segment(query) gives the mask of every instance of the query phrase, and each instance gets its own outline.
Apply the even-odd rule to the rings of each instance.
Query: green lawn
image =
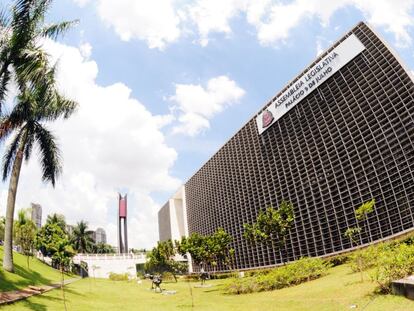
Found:
[[[13,255],[15,267],[15,273],[8,273],[2,269],[3,247],[0,247],[0,292],[21,289],[27,287],[30,285],[44,285],[60,281],[60,272],[54,269],[34,258],[30,259],[29,265],[30,269],[27,268],[27,261],[26,257],[15,252]]]
[[[358,306],[356,310],[414,310],[414,302],[401,297],[389,295],[385,296],[372,294],[375,284],[369,281],[363,283],[359,282],[359,274],[351,273],[348,266],[344,265],[330,269],[330,274],[322,278],[293,287],[275,291],[234,296],[223,294],[222,287],[228,280],[221,280],[207,281],[214,287],[208,288],[192,288],[195,306],[194,310],[218,311],[223,310],[247,311],[290,310],[313,310],[317,311],[330,310],[354,310],[349,307],[354,304]],[[188,283],[183,281],[176,283],[163,283],[163,288],[169,290],[176,290],[178,294],[167,296],[149,291],[150,283],[145,280],[141,285],[134,282],[116,282],[105,280],[84,279],[67,286],[68,310],[80,311],[85,310],[120,310],[124,311],[135,310],[191,310],[191,298]],[[54,290],[44,295],[35,297],[3,308],[8,311],[19,310],[63,310],[60,290]],[[199,283],[191,283],[192,287]]]

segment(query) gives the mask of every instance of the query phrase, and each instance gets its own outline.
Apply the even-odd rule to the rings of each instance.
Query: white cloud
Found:
[[[92,46],[87,42],[80,44],[79,49],[81,54],[85,59],[89,59],[92,53]]]
[[[203,46],[207,46],[212,33],[222,33],[228,35],[232,34],[231,20],[237,16],[245,15],[247,20],[256,29],[258,41],[263,45],[277,46],[285,42],[292,30],[305,20],[316,19],[324,26],[328,26],[334,13],[346,7],[353,7],[360,11],[368,21],[375,26],[382,27],[394,35],[399,45],[407,45],[412,42],[407,30],[414,25],[413,11],[414,7],[414,0],[331,0],[327,1],[315,0],[298,0],[288,1],[266,0],[198,0],[193,1],[177,0],[155,0],[151,1],[139,0],[96,0],[99,16],[109,25],[114,28],[116,33],[124,40],[137,39],[146,41],[149,47],[163,49],[168,44],[175,42],[184,33],[195,34],[191,31],[185,31],[195,26],[197,30],[197,41]],[[91,0],[72,0],[81,5]]]
[[[241,8],[244,4],[246,0],[229,0],[225,1],[219,0],[200,0],[194,5],[189,7],[189,14],[192,20],[196,23],[200,37],[200,44],[205,47],[208,43],[208,37],[209,33],[215,32],[229,34],[232,32],[229,23],[230,19],[238,14]]]
[[[91,1],[89,0],[73,0],[75,3],[81,7],[83,7],[88,3]]]
[[[145,0],[98,0],[98,12],[101,19],[111,27],[113,27],[115,31],[125,42],[135,38],[146,41],[149,47],[163,49],[166,44],[176,41],[180,35],[180,31],[179,24],[180,20],[173,4],[174,0],[153,0],[149,1]]]
[[[231,80],[226,76],[219,76],[209,80],[206,87],[200,85],[188,84],[176,84],[175,94],[169,98],[176,104],[172,108],[173,111],[178,113],[178,120],[180,124],[174,127],[173,132],[186,134],[192,136],[196,135],[210,126],[209,120],[215,115],[221,112],[227,107],[238,102],[246,92],[238,86],[235,81]]]
[[[316,56],[318,56],[322,54],[324,50],[323,47],[322,42],[319,38],[316,43]]]
[[[354,5],[364,13],[370,23],[374,25],[384,27],[389,32],[394,33],[398,45],[409,45],[412,41],[407,29],[414,25],[413,8],[414,10],[414,0],[395,0],[391,1],[387,0],[368,0],[360,1],[354,0]]]
[[[169,173],[177,157],[176,151],[167,145],[160,128],[171,120],[169,116],[154,116],[137,100],[131,97],[131,90],[121,82],[105,87],[98,85],[95,80],[99,71],[96,63],[83,57],[80,49],[49,41],[44,46],[54,59],[59,59],[58,82],[63,92],[80,103],[79,109],[69,120],[57,122],[51,126],[59,141],[64,161],[64,171],[57,184],[55,189],[41,182],[40,167],[35,155],[28,164],[23,167],[19,186],[17,208],[26,207],[32,202],[39,202],[44,207],[44,219],[50,212],[58,212],[66,215],[68,222],[73,224],[82,219],[87,220],[94,229],[99,226],[108,230],[109,241],[115,244],[116,236],[114,229],[116,226],[117,190],[128,190],[129,202],[129,234],[130,246],[141,247],[151,247],[158,238],[156,213],[159,207],[152,199],[150,194],[155,191],[172,191],[178,188],[180,182]],[[8,184],[4,184],[1,197],[5,198]]]

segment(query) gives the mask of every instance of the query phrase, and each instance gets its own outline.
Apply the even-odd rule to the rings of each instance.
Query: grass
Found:
[[[0,292],[22,289],[27,287],[30,285],[46,285],[60,281],[60,272],[43,263],[35,258],[31,258],[29,263],[30,269],[27,268],[27,260],[25,256],[15,252],[13,254],[15,273],[11,273],[7,272],[2,269],[3,247],[0,247]]]
[[[329,310],[350,310],[350,305],[357,305],[357,310],[373,310],[377,311],[388,310],[414,310],[414,302],[403,297],[388,295],[384,296],[372,294],[376,285],[370,281],[360,282],[358,273],[351,273],[349,266],[343,265],[330,269],[329,275],[297,286],[269,292],[240,295],[224,295],[222,289],[227,280],[211,280],[206,284],[213,284],[212,288],[194,288],[195,283],[191,283],[195,307],[192,308],[188,282],[182,281],[175,283],[162,283],[164,289],[178,291],[175,295],[162,295],[149,290],[150,284],[147,280],[140,284],[123,281],[116,282],[108,280],[96,279],[84,279],[67,286],[68,310],[123,310],[121,311],[137,310],[154,311],[163,310],[231,311],[287,310],[291,311],[300,310],[320,311]],[[55,290],[46,294],[34,297],[16,304],[4,307],[5,311],[24,310],[44,311],[49,310],[63,310],[60,290]]]

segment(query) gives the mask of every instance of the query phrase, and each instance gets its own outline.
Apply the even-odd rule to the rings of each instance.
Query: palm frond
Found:
[[[36,122],[34,125],[34,130],[35,138],[39,145],[39,152],[40,160],[42,168],[42,177],[43,181],[50,181],[54,187],[57,178],[61,171],[60,151],[56,143],[56,139],[50,131],[43,127],[40,123]]]
[[[13,15],[11,25],[13,32],[10,40],[13,52],[13,54],[17,55],[20,48],[26,46],[32,39],[33,35],[34,25],[32,25],[31,16],[33,14],[33,10],[39,1],[37,0],[17,0],[13,7]]]
[[[7,115],[3,116],[0,120],[0,141],[3,140],[2,130],[12,130],[17,128],[21,126],[25,122],[32,120],[33,110],[33,106],[35,102],[33,98],[33,94],[27,91],[17,97],[17,102],[14,106],[11,112]]]
[[[21,139],[23,135],[24,129],[23,129],[17,133],[10,144],[6,150],[6,151],[3,158],[3,181],[5,181],[9,175],[10,172],[15,159],[16,154],[20,143],[21,143]]]
[[[39,47],[33,47],[29,49],[23,49],[20,53],[20,57],[15,61],[14,65],[16,72],[16,77],[19,81],[19,85],[27,85],[29,82],[33,85],[37,86],[47,83],[44,79],[48,78],[47,73],[49,69],[49,65],[48,60],[49,55],[45,51]]]
[[[46,120],[51,121],[58,119],[59,117],[63,117],[65,119],[69,118],[77,108],[78,104],[74,101],[69,99],[62,95],[55,89],[54,96],[55,100],[56,100],[53,104],[49,104],[42,113],[42,119]]]
[[[27,136],[25,144],[24,153],[24,158],[26,162],[29,160],[33,149],[35,138],[33,132],[34,129],[33,124],[32,122],[28,122],[26,126],[27,132]]]
[[[43,28],[40,33],[41,36],[51,38],[52,40],[56,40],[59,36],[64,34],[65,33],[72,27],[78,24],[80,20],[75,20],[71,21],[66,21],[56,24],[49,25]]]
[[[7,69],[8,65],[6,64],[3,66],[5,67],[0,73],[0,113],[1,113],[3,102],[7,94],[7,88],[10,81],[11,75],[11,74],[8,68]]]

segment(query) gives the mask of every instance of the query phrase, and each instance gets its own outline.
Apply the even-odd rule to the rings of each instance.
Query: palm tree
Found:
[[[66,232],[66,223],[64,215],[63,215],[55,213],[47,215],[46,224],[55,224],[59,226],[62,230],[64,232]]]
[[[87,222],[83,221],[79,221],[73,230],[72,236],[72,240],[71,241],[74,247],[74,249],[80,253],[86,253],[92,250],[94,243],[94,241],[92,237],[93,231],[89,230],[88,231],[88,226]]]
[[[14,136],[5,152],[3,160],[3,180],[7,179],[10,174],[10,180],[7,204],[5,234],[4,255],[3,266],[6,271],[13,272],[12,247],[13,218],[17,188],[23,159],[29,161],[34,145],[38,145],[39,154],[43,175],[42,177],[43,181],[50,181],[54,187],[57,176],[58,176],[61,170],[60,152],[53,134],[46,128],[44,123],[52,121],[61,117],[67,118],[72,114],[76,107],[76,103],[61,96],[54,87],[55,83],[54,78],[54,68],[51,68],[46,74],[47,81],[42,85],[31,91],[25,91],[17,97],[15,105],[10,113],[0,117],[0,141],[4,141],[14,132]]]
[[[61,117],[68,118],[74,111],[76,103],[65,98],[55,89],[55,66],[51,66],[48,61],[48,56],[41,47],[42,38],[50,38],[54,39],[69,28],[75,22],[66,22],[45,26],[44,17],[51,4],[52,0],[15,0],[10,14],[0,12],[0,109],[2,108],[9,84],[13,79],[18,89],[18,95],[11,113],[0,116],[0,141],[5,141],[11,134],[15,134],[4,156],[3,175],[4,180],[11,174],[7,203],[6,216],[3,267],[6,271],[13,272],[12,242],[13,230],[13,220],[16,194],[23,157],[27,161],[30,157],[34,145],[38,143],[44,181],[50,181],[54,187],[56,178],[61,169],[59,151],[55,137],[44,125],[45,122],[53,121]]]

